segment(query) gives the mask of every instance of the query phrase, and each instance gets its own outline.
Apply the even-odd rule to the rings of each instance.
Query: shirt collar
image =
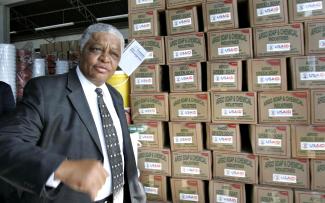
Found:
[[[78,65],[77,67],[77,71],[76,69],[78,77],[82,85],[82,87],[88,91],[91,91],[95,93],[95,91],[93,91],[97,88],[101,88],[103,89],[107,88],[105,83],[98,87],[92,83],[92,82],[87,79],[81,71]]]

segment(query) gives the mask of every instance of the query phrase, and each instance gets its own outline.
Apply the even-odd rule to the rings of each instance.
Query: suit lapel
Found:
[[[68,82],[67,87],[71,92],[71,93],[67,95],[70,100],[76,111],[80,117],[83,123],[86,127],[89,132],[89,133],[96,145],[98,149],[101,153],[102,155],[102,151],[98,134],[95,123],[92,116],[87,100],[85,96],[81,85],[77,75],[76,73],[76,69],[74,69],[69,71],[68,78]]]

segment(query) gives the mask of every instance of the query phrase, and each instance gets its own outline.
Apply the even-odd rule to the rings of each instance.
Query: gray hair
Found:
[[[113,26],[109,24],[99,23],[91,25],[84,31],[84,32],[81,37],[79,42],[80,46],[81,53],[85,45],[89,40],[90,39],[92,34],[98,32],[106,32],[114,35],[120,39],[121,43],[121,53],[123,53],[124,47],[124,38],[122,34],[118,29]]]

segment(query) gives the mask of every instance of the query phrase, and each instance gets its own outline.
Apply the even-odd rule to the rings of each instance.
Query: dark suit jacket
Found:
[[[5,114],[11,111],[15,108],[15,103],[13,93],[11,89],[10,85],[7,84],[7,83],[0,81],[0,115]]]
[[[91,202],[88,195],[74,191],[62,184],[56,189],[46,187],[45,184],[48,178],[57,168],[64,159],[94,159],[103,161],[103,157],[99,139],[93,118],[75,69],[68,73],[60,75],[35,78],[29,81],[24,90],[24,96],[19,107],[18,105],[16,115],[8,120],[5,125],[0,126],[0,176],[13,185],[23,191],[20,202],[36,203],[40,202],[67,203],[87,203]],[[125,164],[125,179],[124,194],[125,202],[145,202],[145,196],[141,185],[138,180],[136,166],[127,124],[125,117],[122,98],[118,92],[108,84],[107,86],[112,96],[114,105],[120,120],[123,133],[123,149]]]

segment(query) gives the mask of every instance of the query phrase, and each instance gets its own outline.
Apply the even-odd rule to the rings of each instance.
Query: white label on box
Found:
[[[319,40],[319,48],[325,48],[325,40]]]
[[[243,116],[243,109],[226,109],[222,108],[221,111],[222,109],[222,116],[226,116],[233,117]]]
[[[303,81],[310,80],[325,80],[325,72],[300,72],[300,80],[305,80]]]
[[[269,117],[292,117],[293,115],[293,110],[291,109],[268,109],[269,113]]]
[[[154,58],[154,56],[153,52],[148,52],[146,56],[146,59],[150,59]]]
[[[185,167],[181,166],[181,173],[187,174],[191,174],[198,175],[200,174],[200,168],[192,167]]]
[[[279,174],[273,174],[273,181],[276,182],[292,183],[297,183],[297,177],[295,175]]]
[[[138,5],[150,3],[153,3],[153,0],[136,0],[136,4]]]
[[[162,170],[162,168],[161,163],[149,162],[144,162],[145,169],[156,170]]]
[[[193,57],[192,56],[192,50],[183,50],[179,51],[174,51],[173,53],[173,57],[176,58]]]
[[[193,143],[192,138],[191,136],[175,136],[174,139],[174,143],[179,144],[188,144]]]
[[[135,31],[146,30],[150,30],[151,28],[151,23],[150,22],[148,23],[144,23],[134,24],[134,29]]]
[[[243,170],[228,169],[224,169],[224,174],[225,176],[236,177],[240,177],[242,178],[246,177],[246,172]]]
[[[152,85],[153,83],[153,81],[151,77],[147,77],[143,78],[135,78],[135,84],[138,85]]]
[[[235,75],[233,74],[224,74],[222,75],[214,75],[214,83],[234,83],[235,81]]]
[[[173,27],[179,27],[184,26],[191,25],[191,18],[185,18],[183,19],[173,20],[172,23],[173,23]]]
[[[322,1],[314,1],[316,2],[301,3],[299,4],[298,2],[297,7],[297,12],[304,12],[308,11],[319,10],[323,8],[322,3]]]
[[[301,150],[310,150],[314,151],[319,150],[319,151],[323,150],[321,151],[325,150],[325,142],[301,142]]]
[[[211,23],[216,22],[226,21],[231,20],[231,13],[229,12],[225,12],[227,13],[222,13],[210,15],[210,21]]]
[[[280,139],[263,138],[262,138],[259,138],[258,141],[258,146],[273,147],[281,147],[282,145],[282,140]]]
[[[189,201],[198,202],[199,200],[199,198],[197,194],[192,194],[180,193],[180,200]]]
[[[270,6],[272,7],[259,8],[255,11],[257,11],[257,16],[262,17],[260,16],[264,16],[276,14],[280,14],[280,6]]]
[[[197,109],[179,109],[178,112],[178,116],[183,117],[197,117]]]
[[[156,115],[157,113],[156,108],[139,108],[139,114],[142,115]]]
[[[286,51],[290,51],[291,47],[291,44],[289,43],[276,43],[274,44],[267,44],[267,52],[271,52]]]
[[[228,55],[235,54],[239,54],[239,46],[235,46],[231,47],[224,47],[218,48],[218,55]]]
[[[180,83],[185,83],[194,82],[194,75],[184,75],[180,76],[175,76],[175,83],[179,84]]]
[[[281,82],[281,76],[277,75],[272,75],[268,76],[257,76],[257,83],[260,84],[280,84]]]
[[[216,197],[216,202],[225,203],[237,203],[237,198],[235,197],[233,197],[225,195],[221,195],[217,194]]]
[[[233,144],[233,137],[231,136],[212,136],[212,142],[218,144]]]
[[[150,194],[156,194],[157,196],[158,192],[158,188],[154,187],[148,187],[144,186],[144,189],[145,193]]]
[[[139,141],[154,141],[154,135],[152,134],[139,134]]]

